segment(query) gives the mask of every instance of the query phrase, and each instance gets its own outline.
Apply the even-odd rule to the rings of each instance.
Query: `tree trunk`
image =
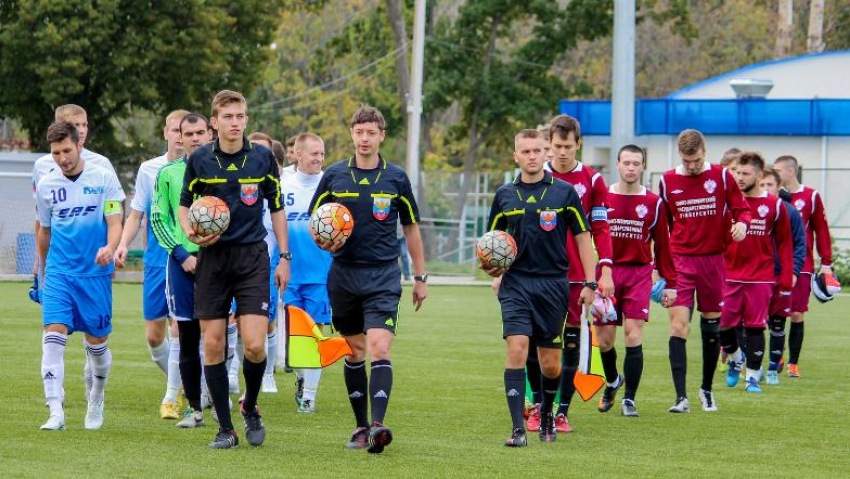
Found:
[[[792,42],[793,30],[793,0],[778,0],[778,14],[777,31],[775,55],[777,59],[786,57],[790,54]]]
[[[408,40],[403,12],[402,0],[386,0],[387,10],[388,17],[392,28],[396,49],[399,49],[396,55],[396,64],[397,92],[399,97],[400,117],[407,120],[407,98],[410,91],[410,75],[409,71],[407,50]]]
[[[825,47],[823,39],[824,9],[825,0],[811,0],[810,5],[807,43],[807,53],[816,53],[824,51]]]
[[[476,166],[480,144],[486,136],[486,132],[479,132],[479,119],[482,103],[488,101],[479,94],[474,101],[473,112],[470,118],[468,139],[469,143],[468,150],[464,162],[464,171],[463,180],[460,186],[455,204],[455,219],[461,220],[467,199],[473,181],[473,176],[476,172]],[[486,80],[489,74],[495,49],[495,44],[500,24],[500,18],[492,18],[485,60],[480,78]],[[452,230],[447,243],[450,247],[458,243],[459,229]],[[457,245],[461,248],[465,245]]]

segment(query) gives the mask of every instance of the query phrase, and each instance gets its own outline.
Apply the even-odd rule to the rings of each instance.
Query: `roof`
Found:
[[[728,83],[735,77],[772,79],[775,85],[767,99],[813,99],[817,98],[850,99],[850,89],[847,88],[844,76],[835,73],[840,72],[850,72],[850,50],[842,50],[809,54],[752,64],[699,82],[671,93],[664,98],[671,99],[732,99],[736,96]]]

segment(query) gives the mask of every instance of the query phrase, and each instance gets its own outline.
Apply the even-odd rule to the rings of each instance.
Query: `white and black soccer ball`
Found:
[[[313,213],[310,220],[310,227],[315,234],[317,238],[324,242],[330,241],[336,243],[345,243],[353,231],[354,222],[353,217],[349,209],[343,205],[338,203],[327,203],[317,208]]]
[[[201,236],[206,236],[217,233],[224,233],[229,226],[230,220],[230,213],[229,209],[224,201],[214,196],[205,196],[196,200],[191,206],[189,210],[189,217],[190,225],[195,233]]]
[[[517,246],[513,236],[503,231],[496,230],[485,233],[477,243],[476,253],[483,266],[490,268],[508,269],[513,263],[516,258],[517,252]]]

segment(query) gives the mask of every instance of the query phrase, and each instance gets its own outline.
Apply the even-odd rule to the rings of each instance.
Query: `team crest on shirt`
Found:
[[[557,212],[549,210],[545,210],[540,212],[540,227],[546,231],[552,231],[556,227],[557,223]]]
[[[390,211],[391,201],[389,198],[381,197],[375,197],[373,203],[373,215],[377,220],[381,221],[386,219],[389,215]]]
[[[717,184],[714,180],[710,179],[704,183],[704,187],[706,191],[710,194],[712,194],[716,191]]]
[[[643,204],[639,204],[635,209],[636,214],[637,214],[640,219],[644,219],[648,213],[648,208]]]
[[[805,201],[802,199],[799,198],[793,202],[795,207],[798,211],[802,211],[804,209],[805,205]]]
[[[587,191],[587,190],[584,184],[580,183],[577,183],[573,185],[580,199],[581,198],[582,198]]]
[[[769,208],[765,205],[760,205],[757,210],[760,216],[760,217],[764,218],[768,213],[769,212]]]
[[[253,205],[257,202],[258,198],[258,184],[254,183],[247,184],[241,184],[241,198],[242,202],[249,206]]]

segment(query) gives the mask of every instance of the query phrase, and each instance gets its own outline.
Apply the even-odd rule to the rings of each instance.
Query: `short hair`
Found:
[[[56,121],[48,127],[46,136],[48,144],[56,143],[60,143],[69,138],[71,139],[74,144],[78,144],[80,140],[78,130],[72,123],[65,121]]]
[[[549,127],[548,125],[544,125],[543,127],[538,128],[538,130],[541,134],[543,139],[546,143],[550,141],[550,132]]]
[[[737,158],[741,152],[741,150],[737,148],[733,147],[725,151],[720,161],[720,165],[724,167],[729,166],[732,162],[737,160]]]
[[[515,150],[516,148],[516,142],[522,139],[542,139],[543,137],[542,133],[538,130],[534,129],[524,129],[520,131],[515,135]]]
[[[774,164],[782,163],[788,165],[790,165],[795,173],[798,171],[799,167],[798,160],[794,156],[788,155],[784,155],[777,158],[774,162]]]
[[[378,109],[369,105],[362,105],[352,116],[350,124],[351,128],[354,128],[357,124],[371,123],[375,123],[381,131],[386,130],[386,122],[384,117]]]
[[[752,166],[758,171],[763,171],[765,168],[765,162],[763,158],[760,154],[756,152],[748,151],[749,152],[744,152],[737,156],[739,166]]]
[[[767,166],[769,167],[765,167],[764,171],[765,177],[770,176],[772,176],[775,180],[777,185],[781,185],[781,179],[778,171],[774,168]]]
[[[324,145],[323,139],[317,135],[309,132],[305,132],[298,135],[294,147],[296,152],[301,151],[305,146],[305,142],[312,140]]]
[[[247,102],[244,96],[239,92],[231,90],[220,90],[214,97],[212,102],[211,117],[216,117],[220,108],[235,103],[241,103],[245,105],[247,110]]]
[[[563,114],[555,117],[550,123],[548,135],[550,142],[556,135],[561,138],[567,139],[570,132],[572,132],[577,143],[581,139],[580,124],[578,120],[568,115]]]
[[[279,165],[282,165],[286,157],[286,152],[285,148],[281,142],[277,140],[272,140],[272,152],[275,158]]]
[[[693,129],[686,129],[679,133],[678,140],[677,139],[679,152],[686,155],[691,155],[695,154],[701,150],[705,151],[705,138],[700,131]]]
[[[182,122],[182,120],[192,112],[183,109],[179,109],[171,112],[167,115],[165,120],[166,126],[174,120],[178,120]]]
[[[268,134],[261,132],[254,132],[249,134],[247,138],[249,142],[260,141],[267,142],[270,146],[273,144],[273,140]]]
[[[299,135],[294,135],[290,137],[289,137],[286,142],[286,147],[294,147],[295,145],[295,143]]]
[[[85,115],[87,114],[86,110],[80,106],[75,104],[65,104],[57,107],[54,113],[55,118],[54,118],[56,122],[67,121],[70,117],[82,114]]]
[[[208,130],[210,129],[210,125],[208,119],[203,115],[198,113],[192,112],[187,115],[181,120],[180,125],[180,129],[182,134],[182,128],[185,123],[189,123],[194,124],[194,123],[203,122]]]
[[[645,164],[646,162],[646,154],[644,149],[637,145],[633,144],[629,144],[620,148],[617,155],[617,160],[619,163],[622,152],[640,153],[642,159],[642,163]]]

